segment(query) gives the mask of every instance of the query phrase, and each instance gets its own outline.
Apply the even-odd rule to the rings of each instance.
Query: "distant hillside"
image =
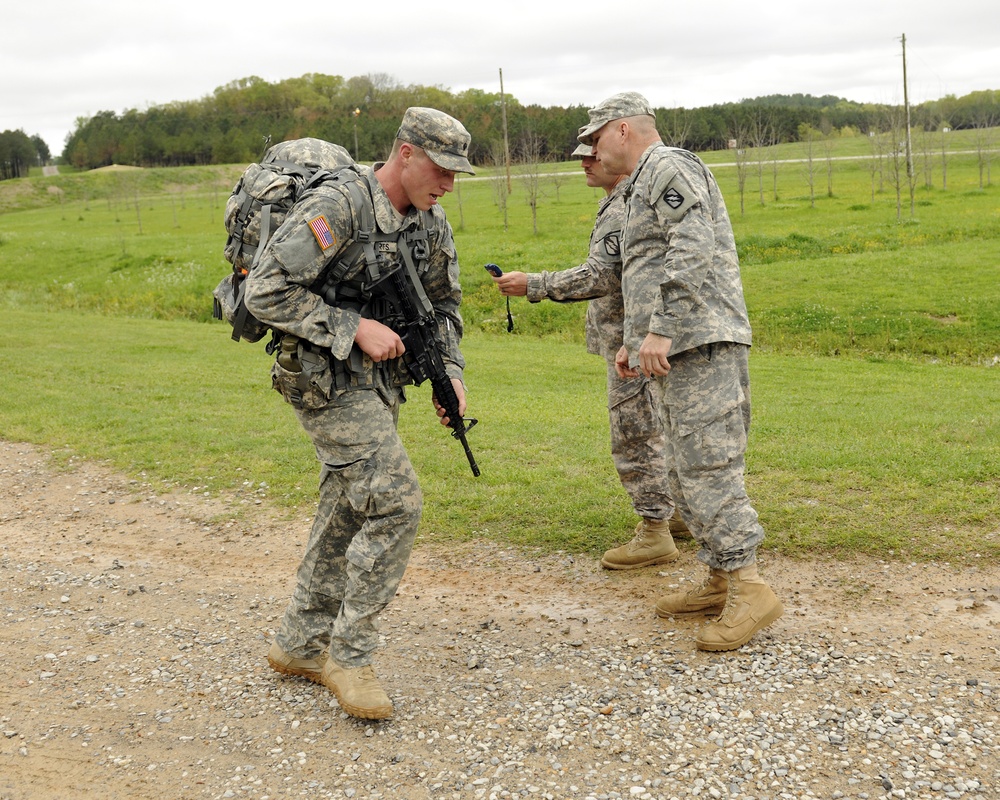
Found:
[[[471,161],[484,166],[504,160],[504,119],[512,159],[567,159],[576,145],[576,131],[589,118],[584,106],[559,107],[525,106],[512,97],[475,89],[454,93],[441,88],[399,84],[384,74],[348,78],[313,73],[272,83],[255,76],[232,81],[206,97],[117,113],[105,110],[77,122],[62,155],[63,161],[81,170],[117,164],[156,167],[245,163],[259,159],[265,142],[310,136],[344,144],[359,162],[384,158],[406,107],[416,105],[434,106],[460,118],[472,134]],[[754,132],[754,143],[777,144],[798,141],[804,130],[821,134],[885,132],[898,123],[898,106],[859,103],[831,95],[775,94],[703,108],[655,108],[660,135],[670,144],[700,151],[722,149]],[[911,125],[924,130],[990,127],[1000,123],[1000,96],[991,90],[922,103],[911,108]],[[0,138],[0,168],[6,163]]]
[[[742,105],[810,109],[817,109],[834,108],[842,104],[862,108],[863,104],[831,95],[826,95],[818,97],[807,94],[796,93],[791,95],[784,95],[776,94],[740,100],[738,104]]]

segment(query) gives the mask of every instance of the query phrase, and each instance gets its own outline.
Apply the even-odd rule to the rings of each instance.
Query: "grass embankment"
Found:
[[[767,547],[793,554],[870,554],[885,558],[965,560],[1000,557],[1000,371],[1000,202],[995,187],[980,188],[975,154],[949,155],[947,189],[919,181],[913,217],[905,196],[900,220],[894,191],[886,185],[872,197],[872,174],[864,159],[834,162],[833,196],[810,191],[801,163],[778,164],[777,200],[767,179],[764,201],[746,185],[741,215],[736,170],[712,153],[736,229],[756,346],[752,355],[754,418],[748,462],[748,487],[768,533]],[[210,320],[210,290],[228,267],[222,259],[222,208],[239,167],[144,171],[40,178],[0,188],[0,208],[23,207],[0,215],[0,369],[0,436],[101,459],[152,481],[200,492],[245,492],[307,514],[315,497],[316,469],[310,445],[269,384],[263,345],[233,344],[222,324]],[[603,364],[582,348],[583,304],[513,302],[516,331],[507,335],[503,304],[481,266],[491,260],[508,269],[560,269],[583,260],[598,195],[569,167],[542,182],[535,235],[524,185],[515,176],[506,227],[494,200],[495,181],[461,179],[459,191],[445,199],[463,265],[470,414],[482,421],[468,437],[484,474],[473,479],[459,445],[432,418],[426,386],[412,391],[400,425],[428,497],[422,536],[438,540],[484,536],[517,544],[595,554],[622,538],[634,518],[609,459]],[[774,157],[801,158],[801,152],[788,148]]]

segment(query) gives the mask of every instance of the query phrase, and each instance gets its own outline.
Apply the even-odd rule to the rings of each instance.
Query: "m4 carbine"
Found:
[[[374,298],[383,297],[394,311],[390,325],[400,337],[405,349],[402,358],[416,386],[429,379],[438,404],[443,408],[454,437],[461,442],[474,476],[479,477],[480,471],[465,435],[479,421],[473,418],[463,419],[459,409],[459,401],[440,352],[437,321],[431,305],[424,292],[409,253],[405,248],[401,248],[403,259],[387,272],[383,272],[375,283],[364,288]]]

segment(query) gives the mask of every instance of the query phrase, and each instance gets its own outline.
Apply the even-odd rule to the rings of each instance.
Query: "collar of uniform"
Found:
[[[623,195],[626,187],[630,181],[630,176],[625,176],[618,182],[607,197],[608,201]]]
[[[641,156],[635,168],[626,180],[619,183],[623,193],[627,196],[631,196],[634,187],[635,181],[655,149],[661,147],[665,147],[663,141],[651,144],[644,152]]]
[[[627,187],[630,183],[630,177],[623,177],[613,188],[610,194],[607,194],[599,200],[598,214],[602,213],[613,201],[623,199],[625,196]]]
[[[376,163],[373,168],[368,168],[365,174],[370,187],[377,226],[382,233],[392,233],[400,230],[409,225],[412,219],[418,217],[419,211],[413,207],[404,215],[397,211],[375,175],[375,171],[382,163]]]
[[[639,173],[654,151],[659,148],[667,146],[661,141],[660,142],[656,142],[650,145],[642,155],[639,160],[635,169],[632,174],[631,179],[634,180],[635,176]]]

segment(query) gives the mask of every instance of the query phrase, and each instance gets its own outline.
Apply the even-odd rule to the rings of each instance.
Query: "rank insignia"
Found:
[[[324,215],[320,215],[309,222],[308,224],[322,251],[324,251],[332,247],[336,244],[336,239]]]
[[[616,257],[621,255],[620,231],[616,231],[608,234],[603,240],[606,253],[610,256]]]
[[[684,198],[675,188],[669,188],[664,195],[664,202],[673,209],[678,209],[684,202]]]

